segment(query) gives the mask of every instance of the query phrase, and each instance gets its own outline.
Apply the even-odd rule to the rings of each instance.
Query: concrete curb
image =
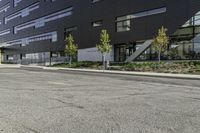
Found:
[[[196,80],[200,80],[200,75],[196,75],[182,74],[177,74],[163,73],[159,73],[143,72],[136,72],[122,71],[100,70],[84,69],[65,68],[53,67],[34,66],[25,66],[21,65],[21,68],[37,68],[46,70],[59,71],[57,70],[66,71],[70,71],[86,73],[93,73],[110,74],[114,74],[125,75],[142,76],[154,77],[167,78],[172,78],[185,79]]]
[[[0,68],[21,68],[21,65],[11,64],[0,64]]]

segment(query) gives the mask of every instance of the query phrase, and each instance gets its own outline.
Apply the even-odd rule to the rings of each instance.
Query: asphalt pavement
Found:
[[[200,80],[193,80],[170,78],[162,78],[139,76],[123,75],[111,74],[83,73],[77,72],[45,70],[33,68],[0,68],[0,133],[200,133]]]

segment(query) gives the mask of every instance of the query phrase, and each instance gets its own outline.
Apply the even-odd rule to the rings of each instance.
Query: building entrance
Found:
[[[114,46],[115,48],[114,47],[115,51],[114,49],[115,53],[114,52],[115,56],[114,60],[117,62],[123,62],[136,51],[136,43],[134,42],[130,42],[132,43],[117,44]]]

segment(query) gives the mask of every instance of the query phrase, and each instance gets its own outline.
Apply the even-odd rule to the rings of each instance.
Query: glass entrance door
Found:
[[[119,44],[115,45],[115,61],[118,62],[123,62],[136,51],[136,44],[134,43],[126,43],[124,44]]]
[[[115,49],[115,61],[117,62],[121,62],[125,61],[126,56],[125,55],[125,45],[118,45],[120,46],[116,46]]]

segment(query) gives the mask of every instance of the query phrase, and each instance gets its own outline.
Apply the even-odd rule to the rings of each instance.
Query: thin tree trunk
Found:
[[[160,64],[161,61],[161,52],[159,50],[158,58]]]
[[[50,50],[50,53],[49,58],[50,56],[49,61],[49,66],[51,66],[51,58],[52,54]]]
[[[102,54],[102,58],[103,70],[105,70],[105,54]]]
[[[72,60],[72,57],[70,55],[70,60],[69,63],[71,69]]]

